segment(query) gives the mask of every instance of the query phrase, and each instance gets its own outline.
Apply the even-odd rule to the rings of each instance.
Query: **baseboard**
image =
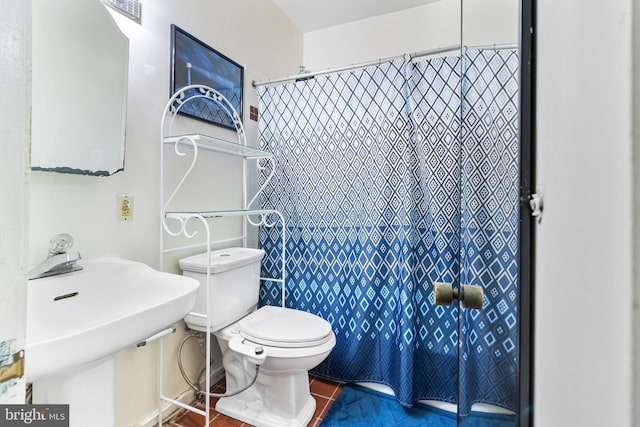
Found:
[[[133,427],[154,427],[158,425],[158,411],[155,411],[143,419]],[[162,406],[162,410],[163,420],[167,420],[177,412],[181,408],[169,402],[163,401]],[[185,404],[191,404],[196,400],[195,391],[188,389],[173,399]],[[212,385],[224,377],[224,369],[222,367],[211,372],[210,376]]]
[[[222,366],[221,366],[214,368],[214,370],[211,370],[210,375],[210,385],[212,386],[214,385],[223,378],[225,374],[224,370]],[[199,384],[200,387],[203,391],[205,388],[205,384],[204,377],[203,375],[203,379]]]
[[[133,427],[153,427],[158,425],[158,411],[154,411],[154,412],[143,419],[137,424]],[[163,401],[162,408],[163,420],[167,420],[176,412],[182,408],[174,405],[169,402]],[[190,404],[194,402],[195,398],[195,392],[190,389],[175,397],[175,400],[179,401],[185,404]]]

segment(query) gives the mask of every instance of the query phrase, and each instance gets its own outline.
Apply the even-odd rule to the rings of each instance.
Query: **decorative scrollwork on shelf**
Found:
[[[280,212],[274,210],[269,212],[261,212],[253,214],[247,214],[246,216],[247,222],[253,226],[258,227],[262,226],[266,227],[271,228],[275,226],[280,222],[284,231],[284,218]],[[272,215],[278,216],[277,218],[271,222],[267,219]],[[258,220],[257,222],[252,219],[252,215],[258,215]]]
[[[190,146],[193,152],[193,157],[190,164],[187,169],[183,176],[176,186],[171,195],[167,198],[166,202],[163,207],[164,211],[166,211],[171,202],[180,189],[187,178],[195,166],[197,160],[198,154],[198,146],[196,142],[192,137],[187,135],[176,139],[174,142],[174,150],[178,156],[185,156],[187,152],[179,150],[180,145],[185,145]]]
[[[264,180],[264,181],[247,204],[246,208],[250,209],[251,207],[269,183],[275,172],[275,160],[272,158],[265,158],[257,162],[257,169],[262,172],[266,170],[270,167],[271,169],[269,173]]]
[[[180,148],[181,145],[186,145],[190,146],[194,153],[194,160],[197,156],[198,152],[198,146],[196,142],[192,137],[188,136],[184,136],[179,138],[178,138],[173,142],[176,155],[181,156],[185,156],[187,153],[187,151],[182,151]],[[193,164],[195,161],[192,164],[193,167]]]
[[[243,125],[239,115],[228,99],[218,91],[210,87],[202,85],[190,85],[182,88],[175,93],[169,101],[164,112],[162,127],[163,134],[172,134],[171,130],[173,126],[173,122],[175,118],[189,103],[202,99],[208,100],[214,102],[222,111],[236,131],[238,138],[238,142],[243,145],[246,145],[246,137]],[[165,125],[164,120],[169,112],[171,115],[168,132],[165,133]]]
[[[177,237],[183,235],[189,239],[194,237],[198,234],[198,230],[194,230],[193,232],[189,232],[187,229],[190,220],[195,219],[199,219],[204,226],[206,230],[207,235],[210,234],[209,230],[209,226],[205,218],[198,214],[193,214],[195,215],[187,216],[163,217],[162,222],[163,227],[166,232],[173,237]],[[179,229],[175,231],[171,229],[167,221],[168,219],[175,220],[179,225]]]

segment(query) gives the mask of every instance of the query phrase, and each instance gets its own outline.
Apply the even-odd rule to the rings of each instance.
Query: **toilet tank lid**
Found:
[[[238,248],[229,248],[210,252],[210,273],[218,273],[237,268],[256,262],[260,262],[266,253],[261,249],[259,249],[236,247]],[[207,269],[207,253],[205,252],[179,260],[179,265],[182,270],[201,273],[206,273]]]

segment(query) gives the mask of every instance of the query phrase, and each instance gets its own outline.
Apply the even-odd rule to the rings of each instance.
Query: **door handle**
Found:
[[[453,288],[451,283],[438,282],[434,282],[434,295],[436,305],[443,305],[448,306],[452,304],[455,299],[461,302],[464,308],[481,309],[483,305],[484,292],[482,286],[466,284],[461,286],[460,288]]]

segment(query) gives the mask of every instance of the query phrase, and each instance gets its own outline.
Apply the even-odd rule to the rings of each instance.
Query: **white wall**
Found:
[[[462,39],[464,45],[493,45],[512,44],[517,43],[519,39],[520,19],[520,0],[461,0],[462,4]]]
[[[11,354],[25,349],[26,324],[27,244],[27,237],[29,232],[28,213],[30,128],[31,70],[30,35],[31,31],[30,2],[14,1],[1,1],[0,28],[0,91],[3,95],[0,104],[0,146],[2,150],[0,157],[0,337],[0,347],[9,349]],[[25,395],[25,382],[23,377],[1,384],[9,387],[4,391],[0,390],[0,403],[23,403]]]
[[[476,45],[517,43],[519,36],[519,0],[440,0],[426,5],[311,32],[304,34],[304,65],[308,70],[316,71],[392,57],[404,54],[459,45],[463,39],[465,45]],[[291,70],[288,75],[297,74],[296,70]]]
[[[461,15],[460,0],[441,0],[426,5],[388,14],[310,32],[304,34],[304,65],[307,69],[316,71],[376,60],[431,49],[460,45]],[[295,69],[287,75],[296,74]]]
[[[632,295],[631,128],[631,0],[568,1],[537,0],[537,181],[544,191],[545,209],[543,222],[537,229],[536,249],[535,400],[534,414],[537,427],[586,426],[631,426],[631,307]]]
[[[128,114],[125,171],[107,178],[33,172],[30,222],[32,233],[29,242],[29,262],[34,265],[46,256],[49,240],[55,233],[66,232],[75,237],[76,248],[85,259],[106,254],[116,254],[159,267],[159,131],[161,114],[169,94],[170,24],[175,24],[241,64],[245,64],[245,123],[249,142],[255,144],[256,126],[249,119],[248,105],[257,105],[256,91],[251,87],[251,81],[281,75],[298,66],[302,57],[302,35],[271,1],[240,0],[232,2],[220,0],[192,0],[186,4],[169,0],[143,2],[141,26],[118,15],[117,21],[130,40]],[[116,426],[135,425],[157,410],[157,346],[152,344],[140,349],[133,348],[120,351],[116,357]],[[201,188],[220,196],[217,203],[236,202],[240,189],[229,177],[237,176],[232,163],[212,159],[210,170],[214,168],[218,179],[203,182]],[[181,331],[165,340],[165,394],[176,396],[189,388],[180,376],[175,360],[176,347],[185,333]],[[116,215],[116,194],[134,195],[134,221],[118,222]],[[191,362],[200,358],[199,352],[190,346],[187,352],[188,371],[198,371]],[[228,132],[215,127],[198,125],[204,132],[218,134]]]

